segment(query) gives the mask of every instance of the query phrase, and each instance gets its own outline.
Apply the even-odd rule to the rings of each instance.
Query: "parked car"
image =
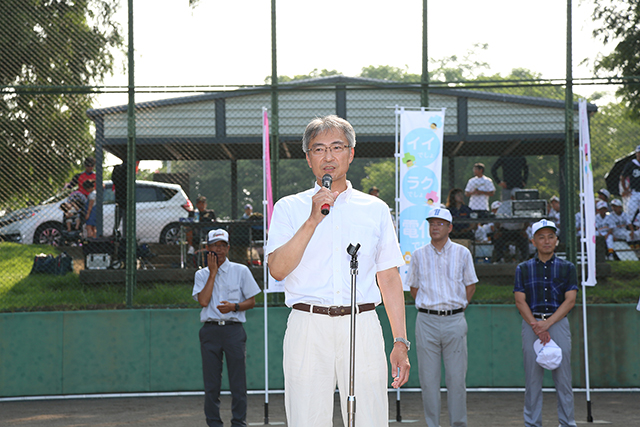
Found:
[[[179,219],[187,217],[189,212],[193,210],[193,205],[179,185],[167,183],[147,181],[136,181],[136,213],[137,231],[136,236],[140,243],[176,243],[179,235]],[[60,245],[63,227],[63,212],[59,206],[66,200],[69,191],[58,194],[38,205],[14,211],[0,218],[0,239],[27,244],[45,244]],[[105,181],[103,205],[103,229],[104,235],[112,235],[114,226],[115,212],[115,195],[112,189],[112,181]]]

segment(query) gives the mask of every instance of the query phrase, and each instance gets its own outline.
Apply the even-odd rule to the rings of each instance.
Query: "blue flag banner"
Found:
[[[440,207],[442,202],[441,189],[443,146],[444,122],[445,110],[430,110],[408,111],[400,109],[396,111],[400,116],[400,136],[399,153],[400,165],[399,182],[400,186],[399,203],[399,222],[398,227],[400,246],[405,259],[406,265],[400,269],[401,277],[405,280],[412,252],[430,241],[426,219],[427,214],[431,209]]]

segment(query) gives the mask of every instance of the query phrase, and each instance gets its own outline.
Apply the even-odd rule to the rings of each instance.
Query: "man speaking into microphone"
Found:
[[[349,383],[350,319],[350,256],[347,252],[348,245],[362,245],[358,254],[356,339],[355,346],[355,395],[357,399],[356,427],[388,426],[388,406],[387,385],[389,381],[382,330],[374,307],[384,301],[394,339],[385,344],[393,347],[390,355],[392,386],[397,388],[408,381],[410,367],[407,353],[410,344],[407,340],[403,289],[397,267],[404,264],[388,207],[382,200],[354,189],[345,176],[354,157],[355,131],[345,119],[332,115],[311,120],[303,135],[302,148],[316,180],[315,188],[281,199],[276,203],[271,221],[266,254],[271,275],[278,280],[284,280],[285,302],[291,309],[284,340],[285,408],[289,427],[324,427],[332,425],[334,393],[337,385],[340,391],[343,422],[347,425],[347,399]]]

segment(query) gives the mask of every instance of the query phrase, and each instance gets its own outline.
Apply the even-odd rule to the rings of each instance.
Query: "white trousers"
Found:
[[[634,222],[633,221],[636,213],[640,208],[640,192],[636,191],[632,191],[632,193],[630,197],[625,211],[629,217],[630,221]],[[640,217],[640,214],[637,216]]]
[[[637,239],[631,237],[631,231],[627,229],[616,227],[613,231],[613,236],[615,240],[619,240],[629,242]]]
[[[343,423],[348,426],[347,400],[349,393],[350,339],[350,316],[331,317],[326,315],[309,313],[293,309],[290,314],[284,339],[284,352],[283,361],[285,385],[285,407],[288,427],[332,427],[334,397],[336,385],[339,389]],[[356,315],[356,360],[355,365],[356,427],[388,427],[388,395],[387,391],[388,371],[382,331],[376,312],[373,310]]]

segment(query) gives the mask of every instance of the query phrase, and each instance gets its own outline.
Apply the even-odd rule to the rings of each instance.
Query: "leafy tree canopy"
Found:
[[[336,70],[329,70],[325,69],[319,70],[316,68],[309,73],[305,75],[283,76],[278,76],[278,82],[283,83],[300,80],[310,79],[311,78],[325,77],[342,74]],[[265,84],[271,84],[271,76],[265,78]]]
[[[93,141],[86,112],[91,107],[92,95],[78,92],[78,88],[100,83],[107,73],[111,72],[114,59],[111,49],[121,47],[122,41],[118,28],[112,18],[118,4],[118,0],[63,0],[51,1],[29,0],[2,0],[0,4],[0,83],[2,89],[0,99],[0,204],[14,208],[50,196],[75,171],[81,168],[82,159],[91,153]]]
[[[475,43],[461,58],[457,55],[453,55],[439,59],[430,58],[429,62],[435,65],[434,69],[430,71],[430,80],[442,82],[457,82],[469,80],[482,76],[482,73],[478,74],[481,70],[489,69],[489,64],[478,59],[479,51],[483,51],[488,49],[488,44]]]
[[[366,67],[363,67],[359,77],[377,79],[401,82],[420,82],[421,76],[420,74],[416,74],[408,73],[408,65],[402,68],[386,65],[375,66],[371,65]]]
[[[595,5],[592,16],[594,20],[600,24],[593,32],[594,37],[601,40],[606,45],[611,44],[615,46],[612,52],[607,55],[600,55],[595,62],[595,72],[600,74],[604,72],[629,78],[633,78],[623,85],[617,92],[627,103],[637,119],[640,114],[640,62],[637,58],[640,54],[640,0],[594,0]]]

